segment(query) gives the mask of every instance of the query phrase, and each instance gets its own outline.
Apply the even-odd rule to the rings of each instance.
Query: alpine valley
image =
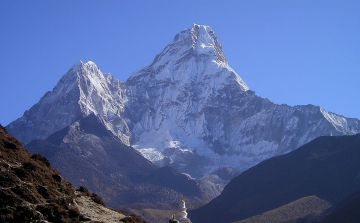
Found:
[[[147,184],[152,180],[152,185],[156,184],[152,177],[159,173],[169,176],[160,186],[165,186],[177,177],[183,181],[183,188],[190,188],[185,192],[170,183],[167,188],[177,198],[182,194],[203,199],[208,196],[213,197],[218,196],[224,185],[231,179],[221,179],[219,167],[228,167],[235,171],[244,171],[266,159],[288,153],[320,136],[332,136],[353,135],[360,132],[359,120],[355,118],[346,118],[313,105],[295,106],[279,105],[256,95],[229,65],[215,33],[210,27],[194,24],[191,28],[181,31],[155,58],[150,64],[135,72],[124,83],[117,80],[110,74],[103,74],[95,63],[90,61],[86,63],[80,61],[73,65],[52,90],[45,95],[21,117],[8,125],[6,130],[31,148],[41,144],[41,151],[60,172],[77,186],[87,181],[95,188],[101,185],[96,183],[98,179],[87,180],[82,177],[97,171],[106,177],[107,182],[132,178],[123,173],[132,171],[140,176],[135,181]],[[69,176],[76,166],[74,156],[81,157],[84,166],[89,166],[88,173]],[[136,165],[122,164],[131,168],[120,172],[121,164],[128,160],[140,165],[138,171]],[[130,157],[140,154],[148,160],[146,164],[140,157],[123,159],[121,154]],[[122,186],[124,191],[134,185],[130,184]],[[174,168],[187,175],[185,179]],[[98,189],[94,191],[106,198],[105,192],[99,193]],[[170,165],[171,169],[161,169],[157,168]],[[193,178],[200,179],[202,183],[195,183]],[[207,195],[199,193],[199,186]],[[144,174],[144,169],[148,169],[150,173]],[[73,167],[66,167],[68,161]],[[127,204],[133,202],[124,198]],[[171,197],[161,197],[167,201]],[[151,186],[152,190],[156,190],[155,186]],[[57,150],[51,152],[46,149]]]

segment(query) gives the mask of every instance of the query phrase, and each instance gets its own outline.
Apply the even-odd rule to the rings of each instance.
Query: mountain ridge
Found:
[[[360,132],[359,120],[347,118],[327,111],[318,106],[309,105],[299,106],[278,105],[255,94],[228,64],[219,41],[210,27],[194,24],[191,28],[181,31],[154,59],[150,64],[133,73],[126,82],[120,82],[109,74],[103,74],[93,62],[83,63],[79,61],[67,72],[51,92],[46,93],[38,103],[24,113],[22,117],[6,126],[10,132],[25,143],[35,139],[44,139],[54,132],[92,113],[98,116],[107,128],[126,145],[134,147],[146,158],[158,165],[170,165],[195,177],[199,177],[212,172],[221,166],[243,171],[265,159],[289,152],[322,135],[352,135]]]
[[[76,186],[84,185],[90,190],[102,196],[104,200],[110,207],[117,208],[121,205],[137,203],[177,202],[183,195],[189,200],[199,201],[204,198],[196,181],[183,174],[171,167],[158,167],[145,158],[136,150],[122,143],[111,131],[106,129],[105,125],[99,117],[91,113],[90,115],[79,120],[59,131],[54,133],[44,140],[35,140],[25,146],[30,152],[39,153],[46,157],[53,166],[58,169],[62,175]]]

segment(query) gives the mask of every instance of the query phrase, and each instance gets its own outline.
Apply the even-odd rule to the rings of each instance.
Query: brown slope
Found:
[[[73,217],[71,213],[78,213],[77,209],[69,209],[69,205],[75,198],[74,189],[69,182],[63,180],[63,179],[56,170],[51,169],[49,162],[44,158],[38,155],[31,155],[21,146],[23,145],[6,132],[5,128],[0,127],[0,149],[1,147],[0,160],[1,167],[0,178],[1,194],[0,198],[1,222],[29,222],[32,220],[44,220],[46,214],[50,222],[58,218],[58,222],[67,222],[79,220],[79,215]]]
[[[320,213],[314,214],[309,215],[305,217],[297,219],[296,223],[344,223],[342,222],[351,223],[360,223],[360,191],[356,192],[351,194],[343,200],[337,204],[330,208]]]
[[[88,192],[84,193],[75,190],[71,183],[63,179],[56,169],[52,169],[47,159],[38,154],[31,155],[25,150],[20,142],[5,131],[7,130],[0,125],[0,222],[41,222],[45,221],[56,222],[88,222],[94,220],[104,222],[120,222],[125,216],[102,205],[101,198]]]
[[[237,221],[233,223],[253,223],[262,222],[285,223],[293,223],[297,222],[297,219],[307,216],[311,214],[320,214],[324,210],[332,206],[328,201],[318,198],[315,196],[308,196],[295,201],[270,211],[252,217],[241,221]]]
[[[325,200],[334,205],[353,192],[359,189],[359,177],[357,177],[360,172],[360,135],[353,136],[333,137],[321,137],[311,142],[288,154],[267,160],[244,172],[230,182],[225,188],[221,195],[206,205],[188,214],[193,221],[202,222],[212,221],[229,222],[237,221],[272,210],[304,197],[313,195]]]

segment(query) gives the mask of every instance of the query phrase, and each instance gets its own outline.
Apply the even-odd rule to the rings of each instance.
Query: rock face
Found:
[[[340,116],[313,105],[299,106],[278,105],[257,96],[228,64],[220,43],[212,29],[208,26],[194,25],[190,28],[182,31],[157,55],[152,63],[133,73],[125,83],[118,82],[109,74],[103,74],[93,62],[84,63],[79,62],[68,71],[53,90],[45,94],[42,99],[21,117],[7,126],[9,131],[25,143],[35,139],[44,139],[54,132],[67,126],[75,121],[92,113],[98,115],[107,128],[125,144],[133,146],[146,158],[158,165],[170,165],[197,178],[216,170],[220,166],[226,166],[242,171],[268,158],[289,152],[320,136],[329,135],[352,135],[360,132],[359,120]]]
[[[320,137],[301,147],[296,150],[284,155],[275,157],[262,162],[237,176],[227,185],[219,196],[207,204],[193,211],[189,211],[189,215],[194,222],[233,222],[242,220],[280,207],[303,198],[311,196],[315,196],[328,202],[332,205],[337,204],[351,194],[360,190],[360,167],[359,163],[360,157],[360,134],[351,136],[331,137]],[[293,210],[304,211],[300,206],[292,208]],[[289,212],[282,212],[285,216]]]

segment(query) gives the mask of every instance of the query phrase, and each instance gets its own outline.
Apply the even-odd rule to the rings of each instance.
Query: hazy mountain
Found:
[[[182,31],[157,55],[152,63],[133,73],[125,83],[121,83],[109,74],[103,74],[93,62],[75,64],[62,78],[52,91],[47,93],[19,119],[9,124],[6,129],[25,143],[38,139],[45,139],[53,133],[92,113],[98,116],[106,127],[110,131],[124,144],[133,146],[146,158],[158,165],[170,165],[195,177],[199,177],[212,172],[221,166],[243,171],[263,160],[289,152],[320,136],[327,135],[351,135],[360,132],[359,120],[340,116],[313,105],[299,106],[277,105],[268,100],[257,96],[228,64],[218,38],[211,28],[194,24],[191,28]]]
[[[116,208],[123,204],[138,203],[178,202],[183,195],[189,200],[201,200],[202,194],[196,181],[181,173],[171,167],[159,167],[153,164],[131,147],[124,145],[111,131],[107,130],[103,122],[95,114],[91,114],[85,117],[63,129],[52,134],[45,140],[35,140],[25,146],[30,152],[43,154],[49,160],[51,164],[61,172],[66,179],[70,181],[76,186],[84,185],[90,190],[100,195],[109,206]]]
[[[290,153],[266,160],[244,172],[230,182],[219,196],[204,206],[189,213],[190,218],[195,222],[230,222],[239,221],[280,207],[305,197],[314,196],[333,205],[339,202],[360,189],[360,167],[359,163],[360,157],[360,134],[352,136],[332,137],[320,137]],[[297,211],[302,210],[301,206],[297,206]]]

